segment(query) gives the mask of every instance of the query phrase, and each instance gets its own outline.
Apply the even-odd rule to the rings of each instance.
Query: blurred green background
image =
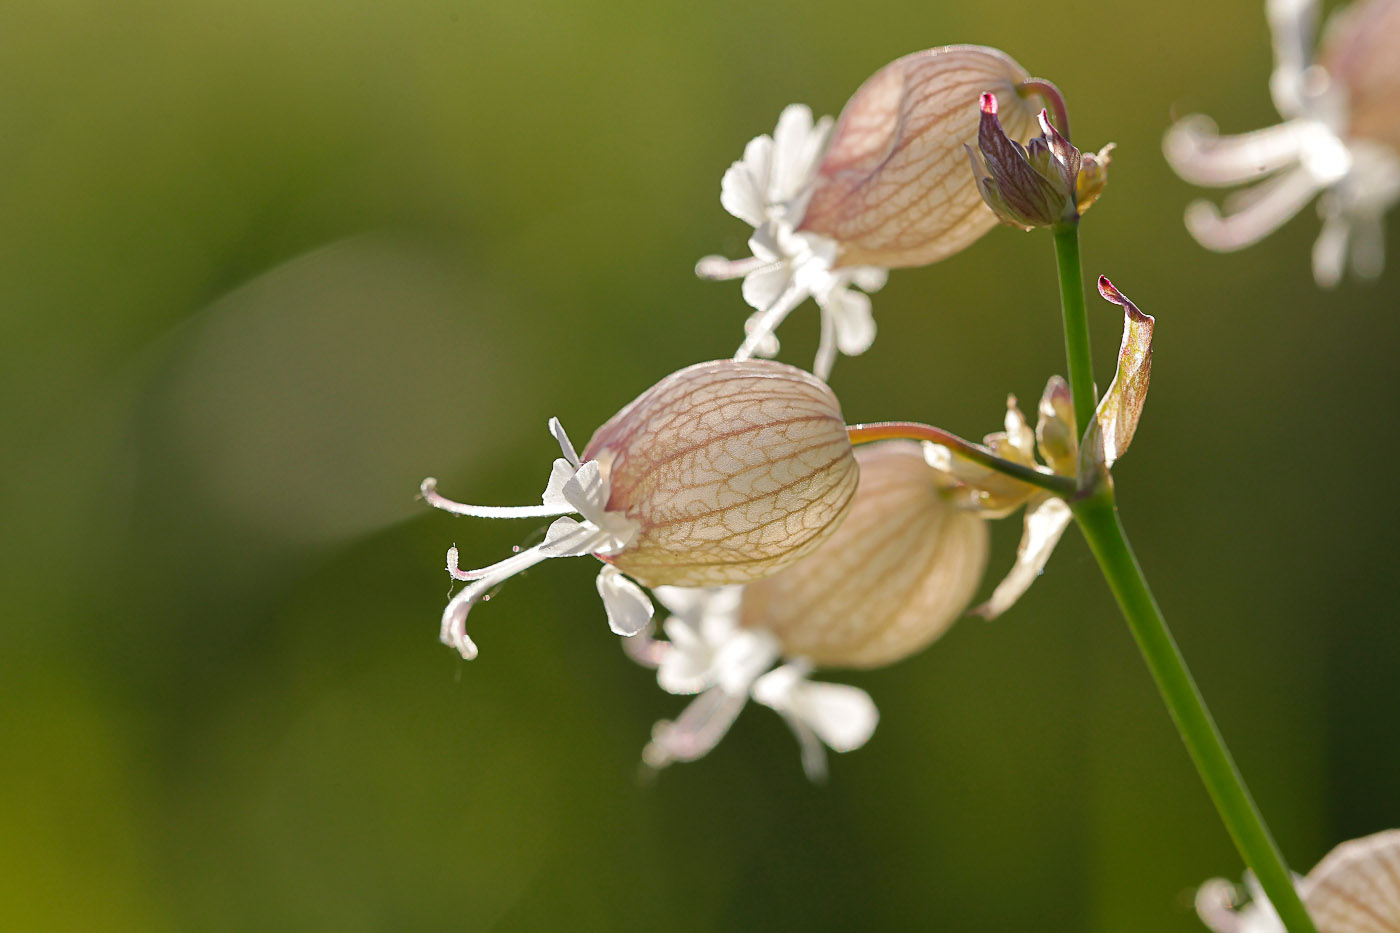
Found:
[[[1164,167],[1159,137],[1174,116],[1205,110],[1228,132],[1272,124],[1263,2],[934,4],[901,0],[709,4],[296,0],[54,0],[0,8],[0,432],[4,449],[0,746],[0,926],[14,930],[861,929],[1191,931],[1193,886],[1242,871],[1081,540],[1070,531],[1040,583],[1001,621],[964,621],[929,652],[891,668],[847,677],[873,694],[884,717],[868,748],[836,759],[828,786],[806,784],[792,738],[775,715],[752,709],[711,757],[641,782],[637,757],[653,721],[680,709],[607,635],[587,561],[551,561],[472,617],[483,656],[468,665],[436,641],[448,544],[480,566],[530,535],[528,524],[457,521],[414,501],[422,476],[472,501],[526,503],[539,494],[553,449],[544,421],[557,414],[580,442],[621,404],[676,367],[733,352],[745,313],[736,284],[701,283],[690,270],[701,254],[741,255],[746,230],[717,204],[721,172],[793,100],[832,114],[874,69],[909,50],[960,41],[998,45],[1066,90],[1080,145],[1119,144],[1109,189],[1083,230],[1087,274],[1105,272],[1159,322],[1153,394],[1133,451],[1116,471],[1124,517],[1177,635],[1289,860],[1304,871],[1337,841],[1400,824],[1400,637],[1395,602],[1399,249],[1383,282],[1322,293],[1310,281],[1311,210],[1260,246],[1230,257],[1205,253],[1183,231],[1180,212],[1194,192]],[[1000,229],[944,265],[896,273],[874,302],[882,340],[833,375],[849,421],[915,417],[976,437],[997,427],[1007,390],[1031,402],[1063,361],[1049,238]],[[784,330],[786,358],[806,365],[817,327],[810,304]],[[1106,381],[1121,318],[1094,298],[1096,357]],[[1020,533],[1015,519],[994,528],[993,585]]]

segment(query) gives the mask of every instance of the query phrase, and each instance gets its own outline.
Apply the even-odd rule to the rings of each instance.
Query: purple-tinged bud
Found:
[[[940,636],[965,611],[981,580],[988,554],[988,536],[983,518],[955,506],[941,490],[950,478],[927,464],[919,444],[895,440],[857,448],[861,479],[849,515],[831,537],[808,557],[783,572],[745,588],[740,609],[741,624],[776,635],[785,656],[805,658],[820,666],[867,668],[887,664],[913,654]]]
[[[637,533],[625,548],[603,558],[624,573],[647,585],[698,586],[746,583],[775,573],[815,549],[835,528],[851,504],[859,472],[837,399],[824,382],[795,367],[767,360],[721,361],[697,364],[666,377],[598,429],[582,454],[585,461],[598,461],[609,483],[608,511],[634,521]]]
[[[980,94],[991,91],[1008,102],[1002,115],[1005,128],[1014,138],[1024,139],[1034,131],[1035,108],[1017,93],[1017,86],[1030,79],[1026,70],[1002,51],[981,46],[957,45],[916,52],[888,64],[865,82],[843,109],[821,162],[799,231],[824,235],[839,244],[839,267],[870,266],[886,268],[918,266],[938,261],[965,248],[994,226],[995,219],[977,207],[979,193],[966,180],[962,147],[976,140],[978,125],[971,109]]]
[[[983,93],[979,101],[980,118],[976,152],[969,146],[967,151],[982,199],[1004,223],[1028,229],[1076,222],[1079,216],[1077,187],[1082,155],[1053,127],[1043,109],[1038,118],[1042,133],[1022,145],[1009,137],[998,118],[998,100],[992,93]]]
[[[1330,23],[1321,45],[1319,60],[1327,75],[1345,91],[1348,114],[1347,134],[1351,137],[1379,142],[1400,153],[1400,0],[1371,0],[1354,4],[1343,11]]]

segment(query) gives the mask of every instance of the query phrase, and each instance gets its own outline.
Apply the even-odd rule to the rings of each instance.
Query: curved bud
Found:
[[[947,477],[926,463],[919,444],[895,440],[861,447],[855,452],[862,472],[854,503],[842,526],[813,554],[782,573],[745,588],[740,611],[741,624],[776,634],[786,655],[804,657],[821,666],[867,668],[890,663],[917,652],[942,634],[964,611],[978,587],[987,560],[988,538],[983,519],[957,508],[939,492]]]
[[[843,109],[816,175],[814,189],[798,230],[824,235],[840,244],[839,266],[903,267],[929,264],[960,251],[996,225],[996,218],[980,205],[981,197],[968,171],[964,146],[976,143],[978,127],[977,102],[982,93],[994,93],[1002,100],[1001,125],[1014,140],[1025,140],[1035,131],[1037,107],[1019,95],[1016,87],[1030,77],[1024,68],[1000,50],[974,45],[956,45],[916,52],[890,63],[865,82]]]
[[[1400,152],[1400,0],[1371,0],[1357,3],[1343,11],[1330,23],[1321,45],[1319,61],[1333,81],[1345,89],[1349,114],[1347,132],[1350,137],[1373,140]]]
[[[834,529],[850,505],[857,483],[858,469],[837,398],[824,383],[798,368],[767,360],[724,360],[693,365],[662,380],[598,429],[584,451],[583,460],[601,464],[609,484],[608,513],[624,516],[637,530],[626,546],[602,557],[628,575],[647,585],[700,586],[749,582],[773,574],[817,547]]]

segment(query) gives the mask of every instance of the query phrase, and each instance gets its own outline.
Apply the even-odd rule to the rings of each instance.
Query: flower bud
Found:
[[[861,479],[849,515],[833,535],[808,557],[782,573],[746,587],[739,612],[743,626],[775,634],[785,655],[805,658],[820,666],[870,668],[912,655],[940,636],[965,610],[979,585],[988,557],[988,536],[984,521],[974,513],[958,509],[940,490],[947,477],[927,464],[919,444],[895,440],[857,448]]]
[[[672,374],[634,401],[597,431],[584,451],[583,460],[599,462],[611,486],[606,509],[636,522],[637,533],[627,547],[604,558],[624,573],[648,585],[701,586],[749,582],[774,573],[810,552],[833,530],[850,505],[859,473],[836,396],[824,383],[800,369],[767,360],[725,361],[701,363]]]
[[[992,93],[982,94],[979,102],[980,118],[976,152],[967,148],[982,199],[1004,223],[1028,229],[1074,222],[1078,217],[1077,185],[1082,155],[1053,127],[1043,109],[1038,117],[1042,134],[1033,138],[1024,146],[1008,137],[998,117],[998,100]]]
[[[1330,23],[1319,52],[1319,62],[1333,81],[1345,90],[1348,109],[1348,133],[1352,137],[1381,143],[1400,153],[1400,3],[1395,0],[1372,0],[1354,4],[1342,12]]]
[[[991,92],[1005,101],[1001,124],[1013,139],[1024,139],[1034,131],[1036,108],[1016,90],[1030,76],[1019,64],[998,49],[959,44],[917,52],[890,63],[865,82],[843,109],[817,172],[813,190],[798,231],[825,235],[840,245],[839,266],[903,267],[930,264],[962,250],[995,225],[995,219],[977,206],[979,194],[966,175],[963,146],[976,140],[979,126],[972,108],[981,94]]]

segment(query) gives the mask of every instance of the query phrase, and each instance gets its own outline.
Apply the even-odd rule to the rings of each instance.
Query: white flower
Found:
[[[557,418],[549,420],[550,429],[560,445],[562,456],[556,459],[540,505],[516,507],[476,506],[450,501],[436,492],[436,479],[424,479],[421,489],[423,498],[431,505],[454,514],[488,518],[525,518],[578,515],[584,520],[561,517],[551,524],[542,543],[485,568],[464,571],[458,568],[458,552],[454,546],[447,551],[447,570],[452,577],[470,584],[450,600],[442,616],[441,640],[469,660],[477,656],[477,647],[467,634],[465,624],[470,609],[504,580],[548,558],[594,554],[605,558],[626,548],[640,530],[637,521],[606,509],[610,494],[608,475],[597,460],[582,462]],[[615,568],[604,565],[597,581],[612,631],[628,637],[639,632],[652,617],[652,604],[642,589]]]
[[[781,655],[778,639],[769,631],[740,627],[738,620],[744,586],[695,589],[662,586],[653,593],[672,613],[662,625],[668,641],[653,641],[648,631],[623,643],[628,652],[638,662],[657,669],[658,684],[669,694],[698,695],[675,721],[660,721],[654,726],[652,739],[643,750],[643,762],[656,770],[677,761],[694,761],[711,751],[728,731],[750,697],[780,713],[797,736],[802,748],[804,769],[812,780],[821,780],[826,772],[823,742],[838,751],[850,751],[863,745],[872,733],[879,715],[868,695],[854,687],[808,681],[809,663],[799,660],[768,671]]]
[[[722,177],[721,202],[727,211],[756,229],[749,241],[752,257],[738,261],[710,255],[697,263],[696,274],[708,279],[744,278],[742,296],[756,310],[745,325],[748,335],[734,359],[776,355],[778,343],[774,333],[785,317],[808,297],[813,297],[821,310],[821,336],[813,372],[824,380],[829,376],[837,351],[853,356],[866,351],[874,340],[875,328],[868,296],[851,286],[873,293],[883,287],[888,276],[885,269],[867,266],[835,268],[839,251],[836,241],[813,232],[798,232],[814,189],[817,168],[833,126],[830,116],[813,123],[812,111],[804,105],[791,105],[783,110],[773,135],[758,136],[746,146],[743,159],[733,164]]]
[[[1378,933],[1400,929],[1400,830],[1389,830],[1339,844],[1303,878],[1295,878],[1295,887],[1312,920],[1323,933],[1371,931]],[[1252,875],[1245,876],[1249,903],[1241,908],[1239,894],[1231,884],[1221,879],[1210,880],[1198,890],[1195,905],[1202,922],[1217,933],[1285,933],[1285,928],[1276,911]]]
[[[1353,101],[1344,80],[1312,61],[1313,34],[1317,16],[1316,0],[1270,0],[1268,6],[1276,62],[1270,85],[1276,108],[1286,122],[1271,128],[1222,138],[1211,120],[1198,114],[1180,121],[1166,134],[1163,152],[1182,178],[1203,186],[1230,186],[1259,179],[1259,183],[1226,199],[1226,214],[1207,201],[1194,202],[1186,212],[1186,225],[1194,237],[1210,250],[1231,251],[1251,245],[1283,225],[1321,192],[1318,208],[1324,225],[1312,251],[1314,278],[1326,288],[1339,282],[1349,257],[1353,273],[1364,279],[1380,275],[1384,257],[1382,215],[1400,200],[1400,154],[1383,142],[1353,135]],[[1392,56],[1395,49],[1385,48],[1379,53]]]

